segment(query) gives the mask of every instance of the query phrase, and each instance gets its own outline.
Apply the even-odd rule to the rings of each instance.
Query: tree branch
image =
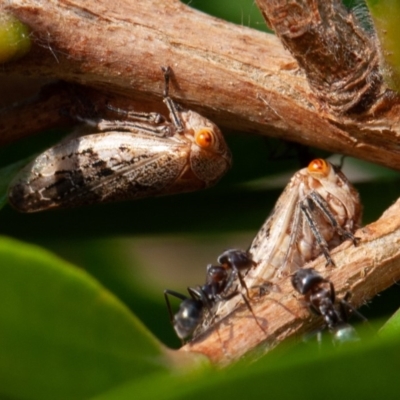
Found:
[[[206,332],[182,348],[181,351],[199,352],[205,354],[216,364],[225,365],[241,357],[248,352],[255,351],[259,356],[275,347],[282,341],[291,337],[296,337],[300,338],[302,334],[315,328],[318,323],[322,326],[322,319],[310,316],[310,312],[302,304],[300,295],[295,294],[290,282],[290,277],[286,277],[279,283],[280,293],[272,292],[258,300],[254,299],[251,303],[254,313],[266,332],[260,329],[250,312],[244,304],[225,318],[215,324]],[[339,298],[349,291],[352,293],[351,303],[357,308],[364,304],[378,293],[387,288],[400,279],[400,199],[387,210],[379,220],[357,231],[355,236],[361,239],[356,248],[350,241],[346,241],[331,253],[337,267],[326,269],[326,259],[322,256],[305,266],[314,268],[333,282]]]
[[[274,36],[231,24],[203,14],[173,0],[138,0],[134,2],[123,0],[110,3],[103,0],[61,0],[50,2],[43,0],[0,0],[0,6],[31,27],[35,45],[30,54],[23,59],[3,66],[0,75],[33,75],[51,77],[79,83],[121,96],[127,96],[134,107],[146,100],[160,104],[162,81],[160,77],[160,65],[169,65],[173,68],[176,78],[172,94],[179,102],[204,114],[221,126],[277,137],[361,158],[400,170],[400,150],[398,144],[400,109],[399,98],[392,93],[374,99],[368,111],[361,114],[335,114],[324,106],[309,87],[304,74],[293,59]],[[3,126],[0,139],[8,128]]]
[[[341,0],[320,1],[316,0],[299,0],[294,2],[278,0],[256,0],[265,19],[281,40],[285,47],[289,49],[305,72],[309,83],[322,103],[338,114],[349,113],[359,113],[368,109],[382,93],[382,77],[379,71],[379,59],[378,44],[374,34],[363,31],[352,14],[348,12]]]

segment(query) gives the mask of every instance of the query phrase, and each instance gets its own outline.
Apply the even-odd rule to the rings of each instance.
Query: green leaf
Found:
[[[400,2],[397,0],[366,0],[366,2],[370,11],[377,34],[381,45],[382,53],[385,64],[382,71],[386,82],[393,90],[400,91],[400,50],[399,46],[400,40],[400,32],[399,28],[400,20]]]
[[[0,14],[0,63],[4,63],[13,60],[17,59],[28,53],[31,47],[31,41],[29,35],[29,28],[12,16],[7,14]]]
[[[99,393],[125,381],[137,379],[151,373],[168,371],[173,367],[197,365],[198,358],[166,349],[155,339],[123,304],[85,272],[72,266],[40,248],[2,237],[0,244],[0,395],[18,399],[80,399]]]
[[[390,336],[396,337],[400,337],[400,310],[398,310],[383,326],[380,330],[379,334],[384,337],[392,337]]]
[[[170,399],[177,400],[181,399],[202,400],[210,398],[221,400],[244,399],[249,400],[272,399],[329,399],[360,398],[364,399],[393,398],[399,387],[398,380],[400,341],[398,339],[384,341],[370,340],[349,344],[341,348],[323,348],[317,351],[317,343],[313,346],[287,347],[276,351],[249,365],[244,362],[240,362],[232,367],[212,373],[206,372],[200,375],[165,378],[165,376],[154,376],[137,381],[124,384],[101,395],[92,398],[91,400],[141,400],[150,399],[165,400]]]
[[[236,0],[233,2],[229,0],[210,1],[198,0],[184,0],[183,2],[192,7],[207,13],[237,24],[248,26],[261,30],[267,30],[265,22],[261,14],[254,1],[244,0]]]

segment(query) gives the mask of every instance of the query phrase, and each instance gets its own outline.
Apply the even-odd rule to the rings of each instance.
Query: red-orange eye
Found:
[[[205,128],[200,130],[195,133],[195,141],[197,145],[203,148],[207,148],[211,146],[213,144],[214,138],[213,134],[210,129],[206,129]]]
[[[326,176],[329,174],[330,170],[330,164],[324,160],[322,159],[316,159],[312,161],[311,161],[309,165],[308,166],[308,170],[310,173],[314,173]]]

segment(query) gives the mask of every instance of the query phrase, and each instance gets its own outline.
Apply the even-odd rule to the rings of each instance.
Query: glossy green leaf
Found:
[[[311,346],[313,351],[307,346],[296,348],[287,348],[283,351],[277,351],[249,365],[243,362],[226,369],[215,372],[183,377],[174,377],[167,379],[163,376],[152,376],[140,381],[130,382],[103,394],[92,398],[91,400],[144,400],[157,398],[157,400],[181,399],[202,400],[210,398],[221,400],[244,399],[248,400],[271,399],[335,399],[339,400],[355,398],[369,399],[384,398],[394,398],[399,389],[398,374],[400,363],[400,340],[383,341],[374,340],[350,344],[340,349],[321,349],[317,351],[317,345]]]
[[[0,63],[3,63],[20,58],[30,50],[31,46],[31,41],[29,35],[29,31],[28,27],[13,17],[7,14],[0,14]]]
[[[0,395],[17,399],[79,399],[101,392],[118,384],[158,371],[166,371],[174,365],[191,365],[186,354],[179,355],[167,350],[155,339],[121,302],[86,273],[39,248],[6,238],[0,238]]]
[[[386,322],[380,330],[379,333],[380,335],[385,337],[389,336],[400,337],[400,308],[390,319],[386,321]]]
[[[183,2],[194,8],[201,10],[207,13],[241,25],[247,26],[261,30],[267,30],[267,27],[263,18],[259,10],[254,1],[244,0],[236,0],[233,2],[229,0],[209,1],[211,0],[184,0]]]

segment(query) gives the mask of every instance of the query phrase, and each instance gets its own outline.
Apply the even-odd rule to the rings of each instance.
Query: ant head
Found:
[[[174,315],[173,322],[173,326],[175,331],[177,335],[180,339],[185,339],[191,335],[192,335],[195,330],[199,324],[202,320],[203,316],[203,304],[201,300],[191,298],[187,298],[181,302],[178,312]]]
[[[293,286],[295,290],[304,295],[314,288],[317,285],[327,281],[312,268],[301,268],[292,275],[291,280]]]

